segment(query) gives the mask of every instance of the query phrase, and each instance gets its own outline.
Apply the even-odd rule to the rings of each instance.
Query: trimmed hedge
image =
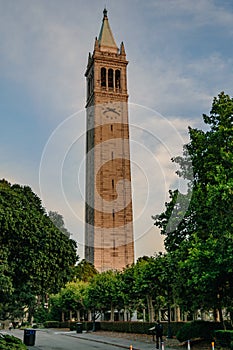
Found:
[[[60,328],[60,322],[58,321],[47,321],[45,322],[44,323],[44,327],[47,328]]]
[[[228,348],[233,349],[233,330],[216,330],[215,333],[216,339],[222,347],[230,347]]]
[[[83,326],[83,330],[86,331],[91,331],[93,328],[93,322],[91,321],[84,321],[82,322],[81,322]],[[76,330],[76,327],[77,321],[73,322],[70,322],[70,330],[72,331]],[[101,322],[95,322],[95,327],[96,331],[100,330],[101,328],[100,326]]]
[[[0,334],[0,349],[3,350],[27,350],[26,344],[25,346],[20,339],[10,335],[6,334],[7,335]]]
[[[196,339],[194,338],[199,338],[210,341],[214,339],[215,331],[223,327],[220,323],[211,322],[207,321],[194,321],[192,322],[184,323],[182,328],[177,332],[176,336],[179,341],[182,342],[189,340]]]
[[[176,336],[177,339],[181,342],[197,338],[201,338],[208,341],[212,341],[215,335],[215,331],[221,329],[222,327],[221,323],[218,323],[206,321],[195,321],[191,322],[171,322],[170,325],[172,336]],[[95,330],[97,331],[101,330],[113,332],[135,333],[138,334],[151,334],[149,329],[154,326],[154,323],[147,322],[129,321],[113,321],[115,322],[107,321],[96,321],[95,324]],[[47,328],[70,328],[71,331],[76,331],[76,326],[77,322],[68,322],[48,321],[43,325]],[[84,331],[92,331],[93,327],[93,321],[84,321],[80,323],[82,323]],[[163,333],[165,337],[168,333],[168,322],[162,322],[163,326]],[[232,340],[233,343],[233,337]]]
[[[114,322],[105,321],[101,322],[100,321],[100,326],[101,330],[112,331],[129,333],[146,334],[150,334],[152,333],[148,330],[155,325],[155,323],[149,322],[140,322],[134,321],[126,322],[120,321]],[[175,335],[183,325],[185,323],[181,322],[171,322],[170,325],[171,331],[173,335]],[[166,322],[162,322],[163,326],[163,334],[167,336],[168,330],[168,323]]]
[[[155,325],[153,324],[155,323],[145,322],[139,322],[129,321],[131,322],[123,321],[116,321],[112,322],[108,321],[97,321],[95,324],[96,331],[101,330],[113,332],[135,333],[140,334],[150,334],[152,333],[148,330]],[[171,326],[172,334],[175,335],[181,327],[183,327],[184,322],[171,322]],[[93,322],[89,321],[89,322],[84,321],[86,322],[82,322],[83,326],[83,330],[87,331],[91,331],[93,327]],[[70,330],[72,331],[76,330],[76,323],[78,322],[70,322]],[[168,332],[168,325],[165,321],[163,324],[164,332],[165,336]]]
[[[108,321],[102,322],[100,322],[100,326],[101,330],[110,331],[122,332],[129,333],[148,334],[150,328],[154,326],[154,323],[142,322],[136,322],[132,321],[130,322],[118,321],[112,322]]]
[[[59,324],[59,328],[70,328],[70,323],[72,322],[68,321],[64,321],[66,322],[60,322]]]

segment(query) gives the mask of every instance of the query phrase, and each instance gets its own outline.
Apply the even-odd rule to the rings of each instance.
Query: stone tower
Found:
[[[87,83],[86,116],[86,181],[85,226],[85,259],[93,264],[100,273],[107,270],[120,270],[134,262],[133,216],[132,211],[131,177],[129,139],[128,110],[127,75],[127,62],[123,41],[119,49],[116,44],[108,21],[107,10],[103,10],[103,20],[99,36],[95,41],[93,54],[89,53],[87,69],[85,74]]]

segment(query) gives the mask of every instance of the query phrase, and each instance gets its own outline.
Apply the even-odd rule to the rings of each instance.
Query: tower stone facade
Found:
[[[98,271],[102,272],[110,269],[115,270],[120,270],[134,262],[133,216],[132,205],[129,136],[128,113],[127,72],[127,62],[123,41],[119,49],[116,44],[108,21],[107,12],[105,8],[99,37],[95,41],[93,54],[89,53],[87,69],[85,74],[87,82],[86,121],[86,180],[85,235],[85,259],[94,264]]]

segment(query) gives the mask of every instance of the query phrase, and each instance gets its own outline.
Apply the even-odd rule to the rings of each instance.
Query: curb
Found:
[[[96,339],[91,339],[89,338],[76,335],[68,334],[64,334],[67,336],[69,336],[85,340],[89,341],[96,342],[104,344],[113,346],[125,349],[129,349],[129,346],[122,345],[118,343],[111,343],[110,341],[98,339],[94,338]],[[141,350],[141,349],[133,347],[132,350]]]

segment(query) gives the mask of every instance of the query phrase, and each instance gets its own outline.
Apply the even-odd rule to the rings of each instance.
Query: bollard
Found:
[[[188,340],[188,343],[187,350],[190,350],[190,340]]]
[[[214,350],[214,342],[211,343],[212,349],[213,350]]]
[[[164,350],[165,346],[164,348],[164,342],[161,342],[161,350]]]

